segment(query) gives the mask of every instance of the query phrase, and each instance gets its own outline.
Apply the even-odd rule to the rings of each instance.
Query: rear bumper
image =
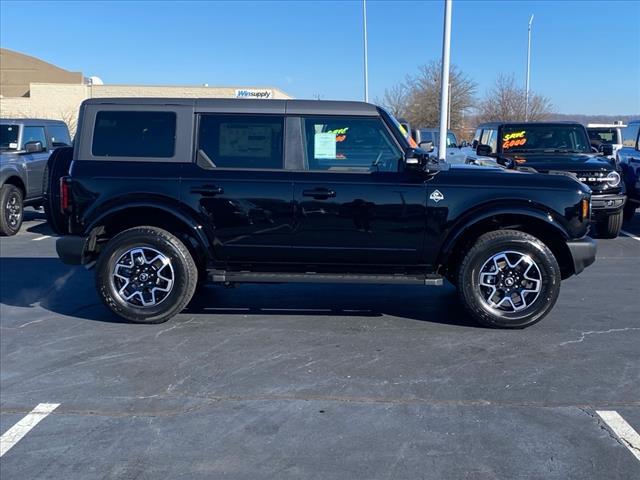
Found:
[[[80,265],[85,263],[84,253],[85,253],[89,237],[75,236],[64,236],[57,239],[56,244],[56,250],[59,257],[63,263],[73,265]]]
[[[626,195],[622,194],[602,194],[604,195],[593,194],[591,200],[591,207],[593,215],[597,216],[600,215],[608,215],[617,213],[623,209],[626,199]]]
[[[567,242],[572,258],[574,266],[574,274],[576,275],[582,272],[587,267],[595,262],[597,250],[597,246],[596,241],[589,237],[584,237],[583,239]]]

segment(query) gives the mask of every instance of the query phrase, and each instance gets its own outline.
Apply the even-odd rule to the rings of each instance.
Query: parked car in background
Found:
[[[432,155],[436,157],[438,156],[439,143],[439,129],[429,128],[412,129],[412,135],[417,144],[422,148],[427,147],[427,149]],[[461,151],[461,147],[458,142],[454,133],[448,130],[446,138],[446,153],[445,158],[448,163],[462,164],[466,163],[466,157],[465,153]]]
[[[492,158],[505,167],[551,174],[568,173],[592,189],[592,216],[598,235],[604,238],[614,238],[618,236],[623,220],[623,209],[626,201],[625,186],[614,162],[598,153],[593,152],[585,127],[577,122],[549,122],[529,123],[492,122],[479,125],[473,144],[475,148],[471,157],[481,161],[485,158]],[[611,150],[611,146],[604,145],[606,154]]]
[[[611,145],[612,150],[610,155],[605,155],[609,158],[616,159],[616,154],[619,149],[622,148],[623,141],[622,136],[622,129],[626,127],[622,122],[616,122],[613,124],[587,124],[587,130],[591,146],[598,152],[603,154],[605,149],[604,145]]]
[[[457,286],[462,303],[479,323],[492,327],[523,328],[542,319],[558,299],[561,280],[580,272],[595,260],[596,243],[588,237],[591,191],[572,177],[543,175],[438,162],[422,150],[411,147],[398,122],[384,110],[368,103],[291,100],[275,100],[110,98],[85,100],[80,108],[80,135],[73,149],[59,149],[49,160],[52,173],[72,160],[70,173],[59,179],[53,174],[49,180],[51,189],[60,188],[57,225],[64,226],[55,248],[63,262],[96,267],[96,288],[106,307],[125,319],[143,323],[164,322],[185,308],[199,283],[366,283],[426,286],[442,286],[445,277]]]
[[[625,220],[630,220],[634,215],[636,210],[640,205],[640,119],[629,122],[622,132],[623,136],[623,146],[617,153],[618,162],[623,178],[626,187],[627,199],[624,210],[624,216]]]
[[[43,200],[43,180],[48,158],[54,149],[72,145],[68,129],[65,123],[61,121],[38,119],[0,119],[0,235],[7,236],[16,234],[20,229],[23,218],[23,211],[25,206],[40,206]]]

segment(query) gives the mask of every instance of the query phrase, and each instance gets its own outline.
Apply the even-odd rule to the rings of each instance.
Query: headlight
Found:
[[[619,174],[615,171],[611,171],[606,177],[606,183],[611,187],[615,187],[619,185],[620,183],[621,178]]]

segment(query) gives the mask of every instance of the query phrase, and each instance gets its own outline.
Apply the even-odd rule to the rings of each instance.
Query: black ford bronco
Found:
[[[473,317],[486,326],[520,328],[536,323],[549,312],[557,300],[561,280],[578,273],[595,261],[596,243],[588,236],[591,202],[590,189],[570,176],[526,173],[503,169],[438,163],[425,152],[410,147],[396,120],[382,109],[368,103],[291,100],[179,99],[91,99],[82,103],[75,147],[56,152],[50,161],[48,208],[51,225],[61,236],[56,243],[59,256],[65,263],[95,266],[97,289],[106,306],[122,318],[143,323],[162,323],[181,311],[189,302],[199,283],[286,282],[336,282],[440,286],[446,278],[457,286],[463,303]]]
[[[595,224],[596,233],[602,238],[614,238],[618,236],[623,222],[623,210],[626,200],[625,187],[615,161],[605,157],[610,156],[613,151],[612,145],[602,145],[602,151],[592,148],[586,128],[577,122],[506,123],[493,122],[479,125],[474,138],[474,146],[477,156],[492,157],[500,164],[517,169],[554,174],[570,173],[592,190],[592,219]]]

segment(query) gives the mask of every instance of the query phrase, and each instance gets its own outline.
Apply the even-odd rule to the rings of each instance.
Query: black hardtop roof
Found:
[[[64,121],[60,120],[45,119],[29,118],[0,118],[0,124],[22,124],[26,126],[41,126],[44,124],[57,124],[66,125]]]
[[[83,105],[129,105],[138,107],[151,106],[192,106],[197,111],[229,113],[255,113],[325,115],[339,114],[344,115],[356,115],[375,116],[379,115],[377,107],[370,103],[354,101],[297,100],[213,98],[141,98],[94,98],[83,101]]]
[[[539,125],[582,125],[581,123],[574,121],[560,121],[528,122],[520,121],[522,122],[514,121],[499,121],[495,122],[487,122],[479,124],[477,128],[494,127],[498,127],[508,125],[530,125],[534,126]]]

